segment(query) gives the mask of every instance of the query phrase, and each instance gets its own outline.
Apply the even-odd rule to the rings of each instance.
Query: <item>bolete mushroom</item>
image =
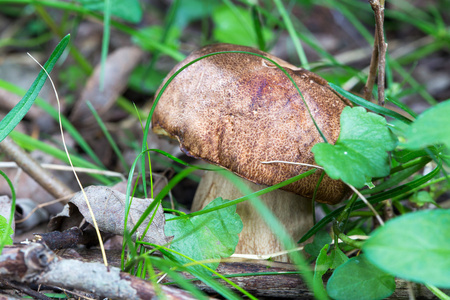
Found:
[[[271,59],[282,66],[296,82],[309,108],[310,114],[299,93],[287,76],[276,65],[261,57],[243,53],[223,53],[209,56],[194,63],[179,73],[164,91],[156,107],[152,121],[154,132],[178,139],[181,149],[189,156],[201,159],[229,170],[242,177],[254,191],[276,184],[311,169],[307,166],[277,163],[265,164],[261,162],[274,160],[314,164],[314,158],[311,149],[315,144],[323,141],[311,118],[310,112],[329,143],[336,143],[340,129],[340,114],[348,102],[333,91],[324,79],[313,73],[297,67],[267,53],[247,47],[228,44],[217,44],[204,47],[194,52],[176,66],[165,79],[164,83],[181,67],[204,55],[224,51],[245,51],[255,53]],[[318,170],[314,174],[261,197],[264,202],[282,222],[294,240],[298,240],[313,224],[311,199],[322,171]],[[237,205],[237,212],[245,223],[235,253],[263,255],[281,251],[282,247],[262,219],[249,203],[244,202]],[[194,199],[193,210],[200,210],[216,197],[232,200],[242,196],[234,185],[215,172],[207,172],[202,179]],[[349,191],[344,183],[324,176],[316,194],[316,200],[323,203],[334,204],[342,200]],[[275,260],[287,261],[284,256]]]

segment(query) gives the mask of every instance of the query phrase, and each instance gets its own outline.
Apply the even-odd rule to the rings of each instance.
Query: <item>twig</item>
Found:
[[[26,285],[15,282],[10,281],[6,279],[1,281],[0,282],[0,287],[3,289],[14,289],[20,291],[25,294],[30,296],[34,299],[45,300],[50,300],[52,299],[48,297],[34,290],[33,290],[27,286]]]
[[[8,278],[8,280],[14,280],[29,283],[36,282],[40,284],[59,286],[92,292],[101,297],[107,297],[111,299],[156,299],[164,295],[159,295],[154,288],[152,283],[125,273],[121,272],[119,268],[113,267],[108,267],[99,263],[89,263],[81,261],[69,259],[59,259],[54,252],[50,250],[42,244],[32,243],[31,244],[19,247],[15,246],[6,246],[0,258],[0,279]],[[195,299],[190,293],[173,287],[161,286],[160,288],[163,292],[166,299]]]
[[[376,35],[375,41],[378,45],[378,99],[378,104],[383,107],[385,102],[385,73],[386,55],[387,45],[385,41],[384,34],[384,0],[381,4],[379,0],[369,0],[371,6],[375,14],[376,31]]]
[[[117,177],[124,181],[126,180],[125,176],[121,173],[113,171],[96,169],[91,168],[77,167],[72,168],[72,167],[64,165],[56,164],[41,163],[41,167],[42,167],[46,169],[62,171],[68,171],[73,172],[73,170],[80,173],[97,174],[106,176]],[[12,162],[0,162],[0,167],[3,168],[17,168],[18,166],[16,163]]]
[[[4,153],[11,159],[16,162],[19,167],[24,171],[38,183],[47,191],[56,198],[61,198],[73,193],[75,193],[62,182],[59,180],[52,174],[46,170],[34,159],[24,150],[20,147],[9,137],[6,137],[0,144],[0,149]]]
[[[368,78],[367,79],[366,84],[363,90],[363,96],[367,101],[371,101],[372,99],[372,93],[377,71],[379,55],[378,48],[378,40],[376,30],[375,32],[375,36],[374,43],[371,60],[369,68]]]

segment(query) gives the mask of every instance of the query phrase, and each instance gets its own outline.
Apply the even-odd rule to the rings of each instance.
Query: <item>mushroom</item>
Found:
[[[265,164],[261,162],[277,160],[309,164],[315,164],[311,149],[315,144],[323,141],[299,93],[287,76],[276,65],[261,57],[249,54],[233,52],[217,54],[201,59],[180,72],[166,88],[155,109],[152,121],[153,132],[178,139],[181,149],[189,156],[201,159],[229,170],[238,175],[255,191],[278,183],[312,169],[308,166],[279,163]],[[294,66],[272,55],[252,48],[228,44],[217,44],[204,47],[194,52],[176,66],[167,76],[164,83],[181,67],[202,56],[222,51],[245,51],[255,53],[271,59],[283,67],[296,82],[311,113],[328,142],[335,143],[340,131],[340,113],[349,102],[335,93],[328,85],[326,80],[311,72]],[[312,205],[313,194],[322,171],[318,170],[312,175],[260,197],[286,228],[294,240],[298,240],[313,226]],[[237,212],[245,223],[235,253],[263,255],[281,251],[282,247],[276,237],[249,203],[245,201],[237,205]],[[200,210],[217,197],[232,200],[242,196],[234,185],[226,180],[217,172],[206,172],[200,183],[193,202],[192,210]],[[331,204],[339,203],[348,193],[348,189],[343,182],[332,179],[325,175],[316,193],[316,201]],[[288,256],[279,256],[275,260],[286,261]]]

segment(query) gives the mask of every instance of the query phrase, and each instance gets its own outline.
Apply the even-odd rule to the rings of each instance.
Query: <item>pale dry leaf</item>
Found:
[[[110,54],[107,59],[104,68],[104,84],[103,88],[100,87],[101,69],[101,64],[97,65],[92,75],[89,79],[71,114],[70,118],[73,123],[85,127],[95,121],[92,114],[86,104],[86,101],[90,101],[102,119],[102,120],[107,121],[106,114],[115,103],[119,95],[121,95],[126,88],[128,83],[128,78],[131,72],[139,62],[143,56],[143,51],[137,47],[132,46],[130,47],[124,47],[117,50]]]
[[[89,186],[85,191],[96,219],[100,231],[119,235],[123,235],[124,229],[125,205],[126,198],[125,194],[104,186]],[[92,226],[92,219],[83,195],[80,191],[70,200],[69,204],[65,206],[64,210],[50,221],[49,226],[50,231],[58,230],[62,231],[75,226],[79,226],[83,218]],[[167,244],[170,240],[164,233],[165,218],[161,207],[159,207],[156,212],[146,236],[142,241],[161,245]],[[132,198],[132,200],[127,227],[130,232],[143,213],[153,200],[151,199]],[[142,234],[147,226],[150,218],[147,218],[140,226],[137,231]],[[135,234],[132,238],[136,238]]]

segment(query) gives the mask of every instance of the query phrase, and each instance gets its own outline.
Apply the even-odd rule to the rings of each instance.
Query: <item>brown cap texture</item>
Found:
[[[163,93],[156,107],[152,120],[153,130],[178,139],[182,149],[187,155],[198,158],[223,167],[250,181],[260,184],[273,185],[309,170],[310,167],[281,163],[263,164],[264,161],[277,160],[310,164],[315,164],[311,148],[317,143],[324,142],[314,125],[301,96],[286,75],[272,63],[256,55],[237,53],[227,53],[210,56],[192,64],[176,76]],[[335,143],[340,133],[340,114],[348,102],[334,93],[325,80],[312,72],[296,67],[267,53],[247,47],[228,44],[218,44],[204,47],[194,52],[176,66],[165,79],[164,83],[180,68],[195,59],[207,54],[223,51],[246,51],[259,54],[271,59],[282,65],[292,77],[300,89],[313,117],[329,143]],[[338,203],[347,194],[348,190],[344,183],[325,176],[319,187],[316,197],[317,201],[332,204]],[[321,171],[317,171],[313,175],[286,186],[283,189],[311,199]]]

